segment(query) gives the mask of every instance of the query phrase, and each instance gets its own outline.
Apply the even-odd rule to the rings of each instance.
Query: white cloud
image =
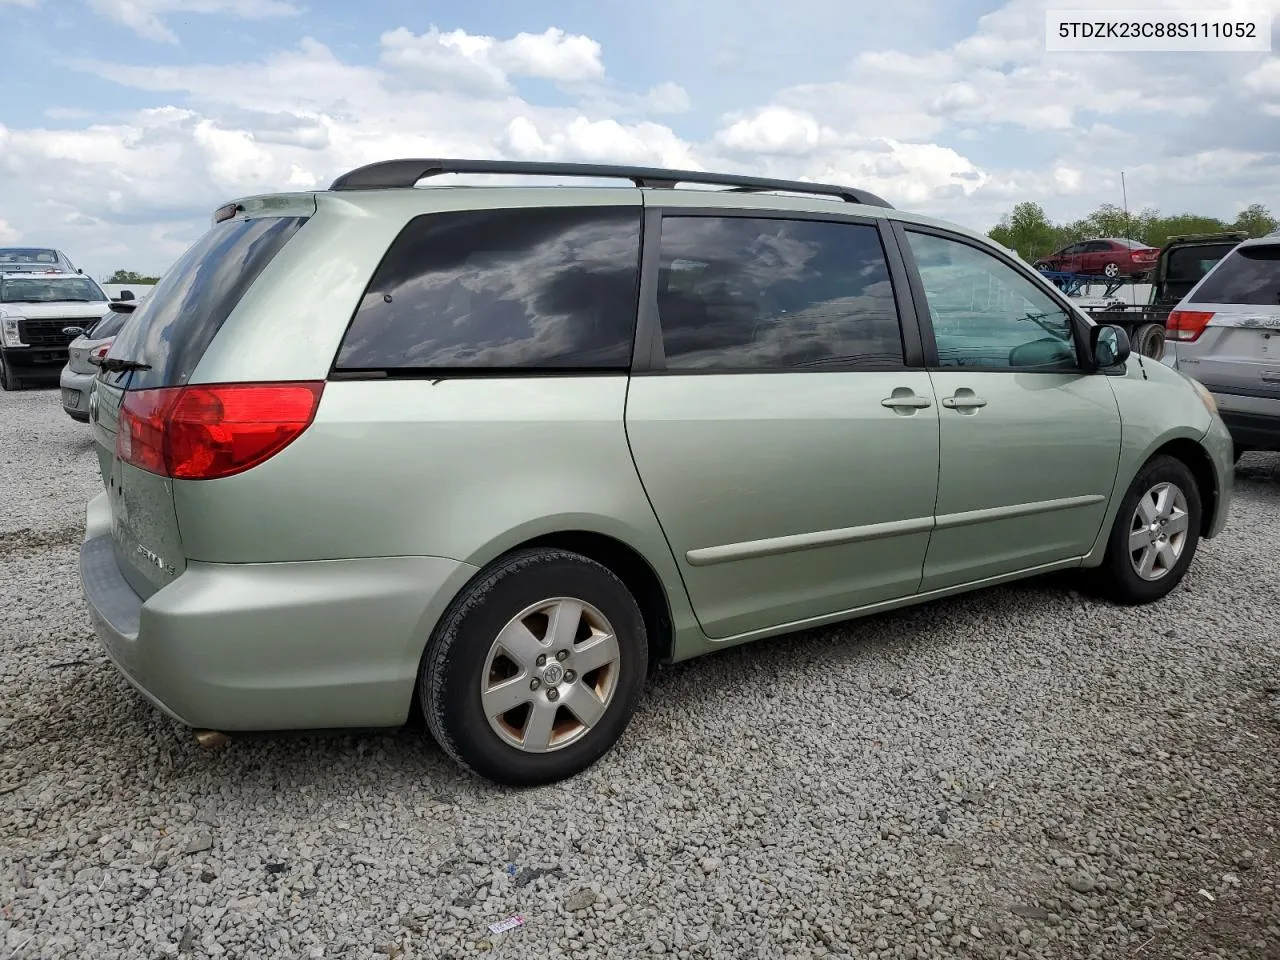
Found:
[[[877,192],[894,204],[985,228],[1018,200],[1037,199],[1056,218],[1075,217],[1119,195],[1119,170],[1126,170],[1130,203],[1224,214],[1254,199],[1279,208],[1273,185],[1280,180],[1280,124],[1280,78],[1274,58],[1050,55],[1043,51],[1043,0],[1011,0],[950,46],[917,54],[886,49],[851,55],[843,71],[815,63],[821,83],[806,82],[737,104],[721,118],[697,115],[688,89],[654,76],[629,89],[606,75],[602,47],[595,39],[556,28],[504,37],[402,27],[383,31],[371,63],[365,51],[342,55],[312,38],[242,63],[155,67],[87,62],[79,68],[143,95],[153,109],[82,116],[64,109],[46,110],[48,127],[0,128],[0,204],[11,230],[66,246],[91,268],[161,270],[207,225],[210,210],[233,196],[273,190],[321,188],[346,169],[395,156],[460,156],[632,163],[847,183]],[[273,6],[225,1],[133,0],[150,17],[215,6],[226,14]],[[553,102],[532,98],[521,78],[548,80],[560,87]]]
[[[90,6],[102,15],[118,22],[147,39],[174,44],[178,42],[177,36],[165,23],[165,15],[185,13],[216,14],[251,20],[300,14],[301,8],[285,0],[87,0]]]
[[[529,77],[568,83],[597,79],[605,76],[600,44],[584,35],[570,35],[553,26],[540,34],[521,33],[507,40],[499,40],[489,36],[469,34],[461,30],[443,32],[433,26],[425,33],[417,35],[403,27],[384,33],[381,38],[383,64],[451,85],[487,91],[506,91],[510,89],[509,77]]]
[[[0,5],[8,4],[28,8],[35,8],[41,0],[0,0]]]
[[[13,244],[18,242],[23,235],[5,219],[0,218],[0,244]],[[5,2],[5,0],[0,0],[0,2]]]

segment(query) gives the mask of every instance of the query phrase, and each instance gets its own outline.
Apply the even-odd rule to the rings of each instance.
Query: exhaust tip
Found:
[[[206,748],[213,748],[221,746],[229,742],[231,738],[224,733],[218,731],[208,730],[200,730],[195,733],[195,738],[199,746]]]

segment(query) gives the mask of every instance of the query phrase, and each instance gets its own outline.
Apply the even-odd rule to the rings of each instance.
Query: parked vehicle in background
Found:
[[[112,302],[110,312],[95,324],[86,327],[70,326],[64,329],[64,333],[75,338],[68,347],[68,361],[60,376],[61,399],[64,410],[71,418],[84,423],[89,422],[89,405],[91,392],[102,361],[119,331],[132,314],[135,304],[129,301]]]
[[[1263,238],[1246,240],[1233,247],[1186,295],[1169,315],[1168,336],[1170,348],[1166,363],[1203,384],[1213,394],[1221,414],[1233,438],[1237,457],[1246,450],[1280,450],[1280,232]]]
[[[56,249],[39,247],[0,247],[0,273],[15,273],[24,272],[43,273],[80,274],[79,270],[64,253]]]
[[[97,323],[109,310],[108,297],[93,279],[77,274],[20,272],[0,274],[0,390],[19,390],[29,381],[56,380],[68,358],[68,346],[76,336],[63,331],[69,327],[85,328]]]
[[[1113,278],[1125,276],[1142,277],[1154,268],[1159,252],[1158,248],[1126,238],[1103,238],[1082,241],[1072,244],[1053,254],[1035,261],[1034,265],[1038,270],[1093,275]]]
[[[90,415],[105,489],[89,503],[79,569],[91,616],[110,659],[153,703],[188,725],[221,731],[394,726],[405,722],[415,697],[441,747],[464,767],[507,784],[543,783],[575,774],[608,752],[629,722],[651,664],[1056,570],[1085,568],[1106,595],[1128,604],[1155,602],[1181,582],[1199,542],[1224,528],[1232,486],[1231,441],[1205,390],[1169,368],[1131,358],[1123,330],[1094,324],[1038,273],[978,232],[901,211],[859,188],[661,169],[406,159],[352,170],[323,191],[241,199],[218,209],[211,230],[181,257],[117,336],[102,364]],[[415,188],[440,173],[628,179],[634,186]],[[677,182],[734,189],[672,189]]]
[[[1146,305],[1131,305],[1118,300],[1098,309],[1085,308],[1096,322],[1123,326],[1129,335],[1133,348],[1142,355],[1161,360],[1166,354],[1166,326],[1170,312],[1207,272],[1242,241],[1249,238],[1246,233],[1225,233],[1181,236],[1172,238],[1161,248],[1157,262],[1150,276],[1151,287]]]

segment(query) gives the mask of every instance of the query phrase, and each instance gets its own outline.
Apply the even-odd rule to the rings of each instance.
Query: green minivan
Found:
[[[347,172],[326,190],[253,197],[227,204],[124,325],[103,362],[89,411],[105,489],[89,503],[79,571],[95,628],[114,665],[158,707],[190,727],[224,732],[400,726],[417,702],[442,749],[471,772],[512,786],[554,782],[594,764],[624,733],[651,667],[726,647],[1052,571],[1080,568],[1117,603],[1156,602],[1181,581],[1201,540],[1222,531],[1232,491],[1232,444],[1209,394],[1191,378],[1132,353],[1122,329],[1097,325],[1020,259],[974,231],[897,210],[870,192],[835,185],[653,168],[463,160],[392,160]],[[494,185],[494,173],[532,185]]]

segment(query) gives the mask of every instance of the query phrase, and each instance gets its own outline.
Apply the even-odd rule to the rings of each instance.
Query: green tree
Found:
[[[1182,213],[1166,217],[1159,217],[1152,223],[1144,240],[1152,246],[1161,247],[1172,237],[1181,235],[1225,232],[1230,229],[1227,223],[1219,219],[1190,213]]]
[[[1238,214],[1233,225],[1233,229],[1247,232],[1250,237],[1261,237],[1276,231],[1280,225],[1263,204],[1255,203],[1250,205]]]
[[[1054,225],[1050,222],[1041,206],[1033,202],[1023,202],[1016,205],[1010,213],[1003,216],[1000,222],[988,235],[1006,247],[1017,251],[1020,256],[1029,261],[1053,252],[1059,239]]]
[[[114,284],[154,284],[158,282],[158,278],[154,277],[145,276],[132,271],[118,269],[103,282]]]

